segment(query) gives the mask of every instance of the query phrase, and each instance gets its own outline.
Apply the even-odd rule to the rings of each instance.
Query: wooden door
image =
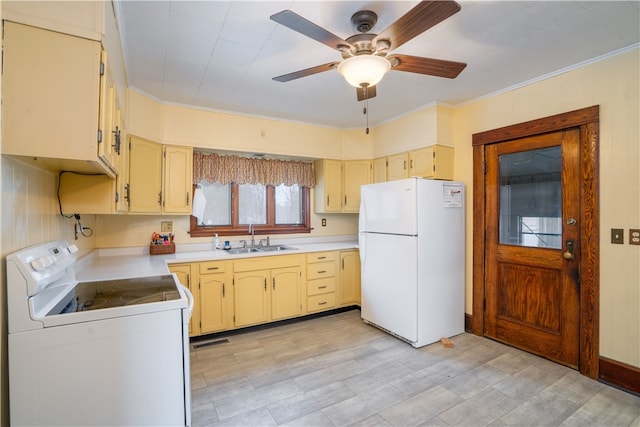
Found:
[[[486,171],[485,186],[485,211],[486,225],[484,334],[488,336],[575,368],[579,366],[580,303],[579,299],[580,231],[580,131],[575,128],[485,146]]]

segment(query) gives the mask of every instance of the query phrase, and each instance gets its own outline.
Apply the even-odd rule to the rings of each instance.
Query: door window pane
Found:
[[[275,222],[277,225],[284,224],[302,224],[302,192],[300,187],[296,184],[289,186],[282,184],[275,188]]]
[[[500,243],[505,244],[532,247],[562,248],[562,194],[561,171],[561,150],[560,146],[546,148],[519,152],[499,156],[500,168],[499,184],[500,188]]]
[[[238,200],[238,216],[239,224],[266,224],[267,220],[266,197],[266,186],[261,184],[244,184],[237,186],[239,187],[238,192],[239,199]]]
[[[202,191],[205,201],[205,205],[202,217],[197,217],[197,225],[214,226],[231,225],[231,184],[210,183],[203,181],[199,183],[200,191]]]

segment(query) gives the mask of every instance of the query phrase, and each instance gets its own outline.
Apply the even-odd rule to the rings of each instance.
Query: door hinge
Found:
[[[102,142],[102,130],[100,129],[98,129],[97,134],[97,142],[100,143]]]
[[[119,192],[116,191],[115,196],[115,203],[118,203],[119,199]]]
[[[99,75],[102,76],[104,75],[105,71],[105,66],[104,62],[100,62],[100,68]]]

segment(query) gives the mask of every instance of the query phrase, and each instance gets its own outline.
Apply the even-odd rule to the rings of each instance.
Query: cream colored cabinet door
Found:
[[[157,143],[133,136],[130,137],[129,158],[129,204],[131,213],[136,213],[159,214],[162,212],[162,164],[163,150],[162,145]]]
[[[164,159],[163,212],[173,214],[190,214],[192,209],[191,204],[192,193],[192,147],[174,146],[164,146]]]
[[[95,41],[4,20],[2,87],[2,154],[24,156],[25,160],[34,161],[42,167],[54,158],[53,164],[62,169],[95,173],[97,169],[115,178],[114,172],[98,157],[98,129],[100,94],[101,44]]]
[[[387,178],[387,160],[386,156],[381,158],[373,159],[373,182],[376,183],[382,182],[386,182]]]
[[[118,174],[116,177],[116,211],[120,213],[125,213],[129,212],[129,153],[127,141],[127,137],[122,118],[122,110],[117,100],[114,121],[115,119],[115,127],[119,141],[114,140],[114,144],[119,142],[118,167]]]
[[[228,329],[227,319],[228,319],[226,307],[227,289],[227,285],[225,281],[226,276],[224,272],[216,274],[201,274],[199,277],[200,299],[200,326],[202,334],[217,332]]]
[[[409,178],[408,157],[407,153],[402,153],[394,155],[390,156],[387,156],[387,181],[390,181]]]
[[[268,269],[255,271],[243,272],[234,274],[234,315],[236,328],[264,323],[270,321],[269,287],[270,277]]]
[[[359,212],[360,204],[360,191],[362,185],[370,184],[371,180],[371,173],[372,165],[370,160],[350,160],[348,161],[344,161],[343,168],[343,179],[344,197],[343,212]]]
[[[360,287],[361,283],[360,278],[360,262],[358,250],[340,251],[340,260],[341,264],[338,296],[339,300],[338,305],[360,304]]]
[[[410,152],[410,158],[411,176],[419,176],[424,178],[443,179],[453,180],[453,148],[439,145],[435,145]]]
[[[189,289],[193,296],[194,300],[194,305],[189,325],[189,336],[195,336],[200,335],[200,318],[199,314],[200,310],[200,293],[198,292],[198,288],[192,280],[195,279],[192,273],[192,271],[196,271],[196,267],[192,270],[192,264],[169,264],[169,271],[176,274],[180,283]]]
[[[300,278],[301,273],[299,267],[275,269],[271,271],[271,320],[278,320],[297,316],[302,314]]]
[[[322,159],[315,162],[314,167],[316,175],[316,185],[314,189],[315,193],[315,211],[321,213],[342,212],[342,166],[343,162],[339,160]]]
[[[99,118],[98,135],[98,155],[107,166],[116,174],[118,173],[117,155],[117,151],[113,141],[114,120],[115,108],[115,94],[116,90],[110,70],[106,52],[102,51],[102,59],[100,85]]]

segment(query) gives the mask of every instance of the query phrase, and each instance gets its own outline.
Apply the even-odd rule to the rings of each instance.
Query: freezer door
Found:
[[[416,179],[401,180],[367,185],[361,187],[361,202],[359,231],[406,235],[417,235]]]
[[[362,272],[362,289],[361,314],[363,319],[397,335],[411,342],[416,342],[418,337],[417,322],[417,238],[412,236],[390,235],[371,233],[360,233],[360,248]]]

